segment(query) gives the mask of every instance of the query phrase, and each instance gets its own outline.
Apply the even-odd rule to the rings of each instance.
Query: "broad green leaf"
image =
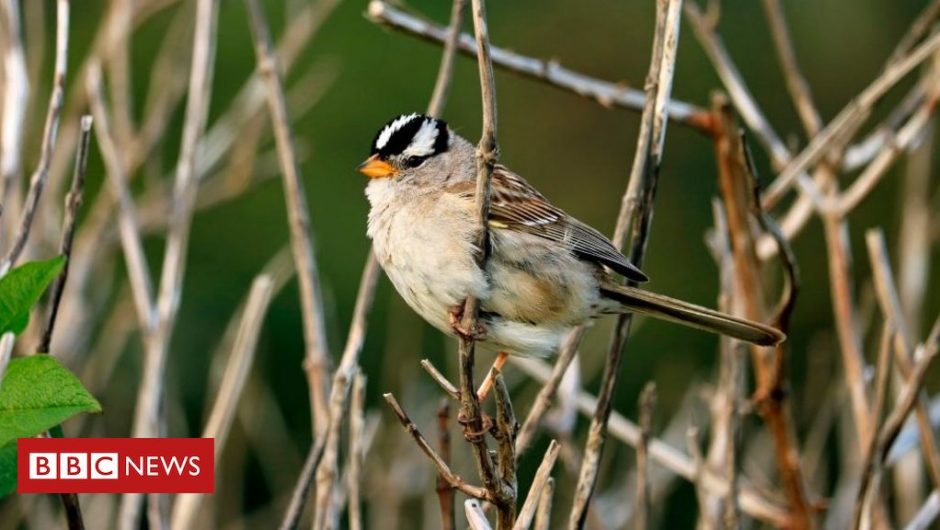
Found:
[[[1,498],[15,491],[17,483],[17,445],[16,441],[11,441],[0,448],[0,498]]]
[[[0,386],[0,446],[18,438],[34,436],[45,431],[80,412],[101,412],[100,404],[88,392],[77,378],[54,358],[48,355],[35,355],[10,361],[5,375]]]
[[[46,261],[29,262],[11,270],[0,280],[0,334],[10,331],[16,334],[21,333],[28,325],[30,311],[37,302],[43,293],[58,275],[65,263],[65,258],[60,256]]]

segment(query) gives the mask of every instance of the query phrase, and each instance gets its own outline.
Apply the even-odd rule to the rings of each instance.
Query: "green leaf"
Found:
[[[17,445],[16,441],[12,441],[1,447],[0,448],[0,498],[12,493],[16,490],[17,480]]]
[[[28,262],[12,270],[0,280],[0,334],[10,331],[16,334],[21,333],[28,325],[30,309],[36,304],[43,293],[59,274],[65,263],[65,257],[60,256],[47,261]]]
[[[77,378],[54,358],[48,355],[35,355],[28,357],[11,360],[0,386],[0,446],[18,438],[34,436],[45,431],[80,412],[101,412],[100,404],[88,392]]]

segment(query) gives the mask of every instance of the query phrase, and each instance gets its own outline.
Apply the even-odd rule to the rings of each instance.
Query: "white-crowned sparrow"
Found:
[[[553,206],[521,177],[498,164],[492,174],[489,226],[490,255],[485,271],[479,268],[475,259],[480,249],[473,244],[476,231],[474,190],[476,174],[475,146],[449,129],[445,121],[417,114],[398,116],[380,129],[372,144],[370,157],[357,168],[370,179],[365,191],[371,206],[367,225],[377,259],[400,294],[419,315],[445,333],[455,334],[453,323],[466,296],[475,295],[481,302],[482,340],[502,352],[527,355],[545,355],[555,352],[567,331],[600,315],[637,312],[763,345],[772,345],[784,340],[784,334],[773,328],[636,288],[619,285],[612,272],[639,283],[648,279],[600,233]]]

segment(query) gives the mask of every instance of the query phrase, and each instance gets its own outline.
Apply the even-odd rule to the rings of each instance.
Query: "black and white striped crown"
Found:
[[[449,134],[447,124],[442,120],[424,115],[413,113],[396,117],[383,126],[376,135],[371,145],[371,154],[386,159],[395,156],[402,156],[409,158],[423,159],[446,151],[449,143]]]

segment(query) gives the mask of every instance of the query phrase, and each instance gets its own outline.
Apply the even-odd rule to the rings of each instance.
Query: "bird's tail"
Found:
[[[714,310],[636,288],[625,286],[606,284],[601,289],[603,295],[621,304],[623,312],[634,312],[727,336],[759,345],[770,346],[780,343],[786,338],[785,334],[775,328],[759,323],[739,318]]]

